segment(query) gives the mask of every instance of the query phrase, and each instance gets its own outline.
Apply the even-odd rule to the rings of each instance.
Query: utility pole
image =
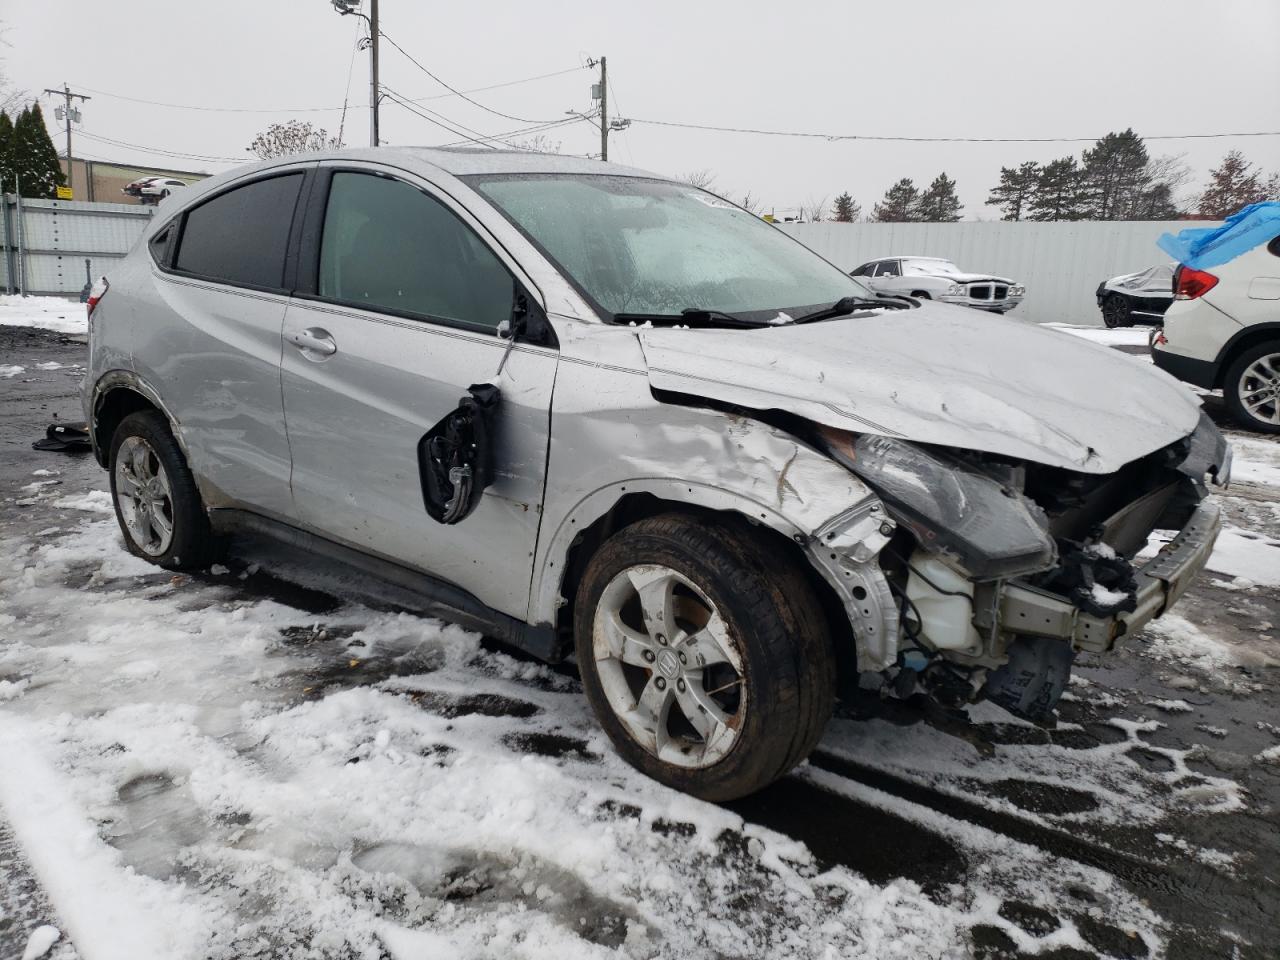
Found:
[[[67,178],[68,186],[73,187],[72,138],[72,122],[74,118],[78,123],[80,117],[79,110],[73,110],[72,103],[73,98],[86,101],[92,97],[72,92],[64,81],[64,88],[60,90],[45,88],[45,93],[64,97],[64,106],[62,110],[65,119],[66,129],[66,140]]]
[[[379,26],[378,0],[370,0],[370,12],[368,17],[359,12],[360,0],[331,0],[331,4],[338,13],[344,15],[355,15],[366,19],[369,26],[369,37],[367,43],[371,55],[370,72],[370,146],[379,147],[379,39],[380,35]],[[362,38],[357,49],[365,49],[365,42]]]
[[[375,147],[379,146],[379,23],[378,0],[370,0],[370,19],[371,87],[370,91],[371,123],[370,135],[371,139],[371,146]]]
[[[608,162],[608,137],[609,129],[607,113],[608,109],[607,104],[608,89],[607,84],[607,58],[602,56],[599,63],[600,67],[600,119],[601,141],[601,160]]]

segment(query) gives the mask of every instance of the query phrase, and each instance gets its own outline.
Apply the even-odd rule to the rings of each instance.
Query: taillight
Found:
[[[1174,299],[1185,300],[1195,299],[1203,296],[1213,288],[1218,282],[1218,278],[1214,275],[1207,272],[1181,265],[1177,269],[1174,276]]]
[[[92,286],[86,302],[87,310],[87,317],[91,320],[95,309],[97,305],[106,294],[109,288],[109,283],[105,277],[99,277]]]

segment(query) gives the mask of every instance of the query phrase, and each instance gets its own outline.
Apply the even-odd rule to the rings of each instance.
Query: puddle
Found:
[[[125,861],[138,872],[157,879],[167,879],[174,875],[181,850],[208,838],[209,830],[202,818],[187,784],[177,782],[167,774],[157,773],[134,778],[119,788],[118,798],[124,808],[122,818],[107,826],[106,840],[121,852]]]

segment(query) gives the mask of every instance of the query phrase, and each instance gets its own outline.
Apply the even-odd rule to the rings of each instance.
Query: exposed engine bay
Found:
[[[1105,652],[1123,635],[1162,612],[1186,586],[1188,559],[1169,560],[1178,551],[1206,558],[1217,528],[1216,507],[1205,503],[1206,479],[1225,486],[1229,473],[1230,450],[1213,424],[1204,417],[1195,433],[1107,474],[1089,474],[974,451],[932,447],[882,436],[818,429],[815,441],[878,493],[895,525],[872,562],[894,599],[898,643],[895,661],[862,680],[877,684],[882,694],[904,698],[923,692],[946,708],[987,698],[1032,723],[1050,724],[1078,651]],[[1141,554],[1155,531],[1175,531],[1170,548],[1154,559]]]

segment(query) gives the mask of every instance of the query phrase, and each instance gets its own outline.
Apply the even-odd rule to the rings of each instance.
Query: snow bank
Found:
[[[1207,565],[1209,570],[1264,586],[1280,586],[1280,541],[1245,529],[1229,527],[1221,532]]]
[[[0,326],[8,326],[45,329],[63,333],[87,333],[87,316],[86,307],[77,301],[53,297],[23,297],[15,295],[0,295]]]

